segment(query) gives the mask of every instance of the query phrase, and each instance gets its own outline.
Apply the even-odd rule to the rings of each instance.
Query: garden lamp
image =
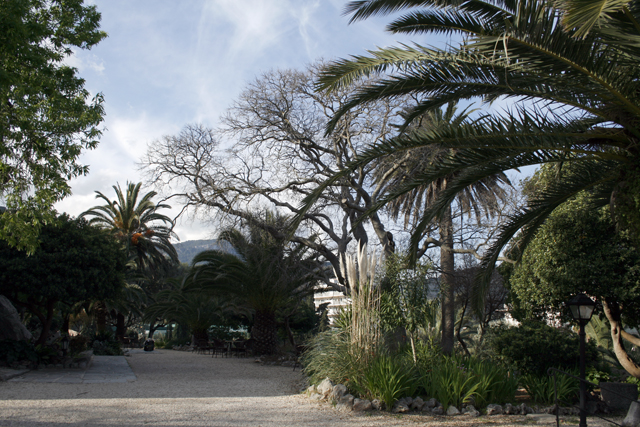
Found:
[[[572,317],[579,322],[580,328],[579,332],[580,344],[580,420],[579,427],[587,427],[586,418],[586,380],[585,333],[584,328],[591,318],[595,307],[595,302],[585,294],[580,293],[566,303],[571,308]]]

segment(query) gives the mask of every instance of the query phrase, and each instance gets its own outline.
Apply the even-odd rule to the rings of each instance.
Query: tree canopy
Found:
[[[5,242],[0,242],[0,293],[6,296],[16,305],[26,308],[41,321],[43,327],[39,342],[45,342],[55,310],[59,303],[69,307],[76,303],[94,299],[106,299],[118,292],[123,285],[126,266],[126,255],[119,243],[110,233],[91,226],[83,219],[74,220],[63,214],[42,228],[40,236],[41,243],[34,253],[30,255],[11,247]]]
[[[82,0],[3,0],[0,4],[0,193],[7,207],[0,217],[0,238],[19,248],[33,252],[38,243],[37,236],[41,226],[54,219],[53,204],[72,193],[67,180],[88,173],[88,167],[77,162],[82,150],[96,148],[101,131],[98,127],[103,118],[102,94],[92,97],[84,87],[85,81],[79,77],[75,68],[65,65],[64,60],[73,54],[73,49],[89,49],[106,37],[106,33],[99,30],[100,16],[95,6],[84,6]]]
[[[328,127],[330,133],[342,117],[361,104],[400,96],[413,95],[417,101],[406,114],[405,127],[426,112],[454,101],[511,101],[511,106],[504,111],[484,109],[475,120],[436,129],[418,129],[376,144],[357,158],[342,172],[338,173],[306,199],[307,208],[328,187],[353,170],[386,156],[420,147],[435,145],[451,149],[439,163],[427,167],[401,190],[406,193],[418,187],[454,174],[447,187],[423,213],[420,219],[422,226],[442,217],[456,196],[471,184],[500,172],[531,165],[551,163],[573,163],[573,173],[565,175],[539,192],[505,224],[484,259],[483,284],[489,283],[492,269],[502,250],[517,232],[523,233],[521,243],[525,246],[550,213],[581,191],[588,189],[594,191],[594,207],[612,204],[615,221],[637,236],[640,225],[640,154],[640,92],[637,71],[640,60],[640,2],[636,0],[589,8],[570,2],[551,2],[536,0],[504,1],[458,0],[362,0],[348,3],[347,10],[354,20],[401,11],[407,12],[389,24],[389,31],[416,35],[445,34],[463,38],[441,49],[414,45],[379,49],[366,56],[357,56],[336,62],[322,73],[317,88],[333,92],[360,79],[375,75],[383,77],[361,87],[334,115]],[[378,199],[377,209],[397,198],[402,192],[396,191]],[[412,249],[416,254],[421,236],[417,231],[412,237]]]

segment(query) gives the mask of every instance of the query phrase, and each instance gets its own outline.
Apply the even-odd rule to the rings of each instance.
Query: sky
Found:
[[[140,182],[144,178],[136,165],[150,144],[164,136],[177,134],[184,125],[198,123],[213,127],[219,125],[219,118],[247,85],[262,73],[274,69],[301,68],[318,59],[336,59],[411,40],[384,32],[389,17],[371,19],[349,25],[349,19],[342,13],[347,0],[135,0],[92,0],[85,3],[94,4],[102,15],[101,27],[109,36],[89,51],[80,50],[67,60],[86,81],[85,87],[93,94],[103,93],[106,115],[103,123],[104,131],[98,148],[84,153],[79,160],[90,167],[89,175],[74,179],[71,183],[73,195],[56,204],[56,210],[75,216],[89,208],[103,203],[95,198],[95,191],[100,191],[110,198],[116,198],[112,186],[118,183],[124,188],[127,181]],[[215,230],[205,224],[184,218],[177,222],[175,229],[181,241],[215,237]],[[172,200],[174,209],[170,216],[181,208]]]

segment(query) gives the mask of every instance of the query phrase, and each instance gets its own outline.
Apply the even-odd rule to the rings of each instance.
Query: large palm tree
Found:
[[[382,190],[381,194],[392,194],[399,191],[398,196],[388,200],[387,206],[391,216],[397,219],[403,215],[407,227],[419,220],[423,210],[429,207],[442,191],[447,189],[450,181],[456,177],[454,173],[414,188],[406,193],[402,186],[409,185],[428,167],[440,163],[442,159],[450,155],[451,148],[431,145],[388,155],[378,160],[374,174],[377,183]],[[439,238],[427,240],[440,248],[441,289],[440,293],[442,316],[442,351],[448,354],[453,351],[455,318],[455,278],[454,217],[453,206],[449,205],[437,223]],[[506,175],[501,172],[471,184],[456,195],[455,203],[459,208],[461,214],[474,214],[478,221],[484,216],[489,216],[497,210],[499,202],[506,195],[501,185],[510,185]],[[450,103],[445,110],[439,109],[427,112],[412,124],[412,128],[427,128],[432,130],[444,125],[449,126],[463,123],[468,117],[468,111],[457,114],[455,103]],[[424,244],[420,251],[425,251]]]
[[[250,227],[247,235],[236,229],[225,230],[220,234],[219,239],[227,242],[235,249],[235,254],[216,250],[202,252],[194,258],[192,273],[188,279],[193,286],[218,295],[228,294],[238,299],[239,303],[253,312],[252,338],[256,340],[254,349],[261,354],[273,354],[276,349],[276,334],[277,328],[276,311],[289,305],[294,305],[295,301],[311,294],[318,281],[321,264],[317,259],[318,255],[310,252],[305,246],[289,244],[285,241],[274,239],[271,234],[257,227]],[[282,222],[276,218],[270,221],[274,227],[280,226]]]
[[[389,154],[435,144],[452,149],[439,163],[427,167],[401,190],[406,192],[455,172],[455,176],[422,216],[412,240],[414,254],[422,231],[434,218],[441,218],[458,193],[471,184],[501,171],[545,163],[572,164],[570,173],[559,174],[556,182],[540,191],[500,229],[501,233],[486,255],[481,283],[488,284],[493,267],[502,249],[516,233],[521,232],[521,245],[525,246],[537,229],[555,209],[583,190],[594,194],[594,209],[610,203],[616,222],[638,240],[640,225],[640,83],[637,75],[640,64],[640,0],[621,2],[607,0],[562,0],[555,2],[536,0],[459,1],[455,0],[365,0],[348,3],[347,10],[355,20],[398,11],[409,11],[389,24],[388,29],[396,33],[454,35],[463,39],[440,50],[419,45],[380,49],[367,56],[359,56],[337,62],[324,73],[319,84],[320,89],[330,90],[371,74],[380,73],[386,76],[374,84],[364,86],[333,118],[328,131],[354,106],[381,98],[412,94],[419,100],[407,115],[407,124],[427,111],[457,100],[511,100],[509,112],[488,114],[475,121],[435,130],[419,129],[373,147],[350,166],[357,167]],[[613,342],[618,342],[621,335],[619,309],[604,301],[606,312],[611,314]],[[400,192],[393,192],[380,205],[399,196]],[[313,202],[314,194],[306,202]]]
[[[152,199],[158,194],[153,191],[147,193],[139,199],[141,184],[127,183],[126,193],[123,192],[119,184],[112,187],[116,194],[116,200],[111,200],[100,192],[96,190],[96,198],[104,200],[107,204],[93,207],[80,215],[84,217],[89,217],[89,223],[104,228],[112,230],[116,236],[125,246],[130,256],[136,263],[138,270],[142,270],[163,263],[166,258],[178,263],[177,253],[170,240],[178,237],[172,230],[174,222],[167,216],[158,212],[162,209],[171,207],[163,203],[155,204]]]
[[[116,194],[116,200],[111,200],[101,192],[96,191],[96,198],[104,200],[107,204],[94,207],[84,212],[79,216],[89,218],[89,223],[111,231],[122,244],[131,261],[136,267],[129,276],[129,280],[135,281],[151,270],[161,270],[168,261],[173,264],[178,264],[178,255],[170,240],[178,237],[172,230],[174,224],[171,218],[157,211],[171,206],[162,203],[156,204],[152,199],[158,194],[153,191],[147,193],[139,199],[141,184],[128,183],[124,194],[119,184],[112,186]],[[98,302],[96,309],[99,329],[104,329],[107,308],[104,302]],[[116,319],[117,327],[116,336],[124,337],[124,314],[117,310]]]

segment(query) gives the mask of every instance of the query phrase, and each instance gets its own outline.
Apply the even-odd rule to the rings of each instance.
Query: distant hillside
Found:
[[[212,239],[210,240],[196,240],[174,243],[174,246],[178,254],[180,262],[190,264],[193,258],[199,253],[206,250],[223,249],[229,244],[220,245],[217,239]],[[230,253],[235,251],[227,249]]]

